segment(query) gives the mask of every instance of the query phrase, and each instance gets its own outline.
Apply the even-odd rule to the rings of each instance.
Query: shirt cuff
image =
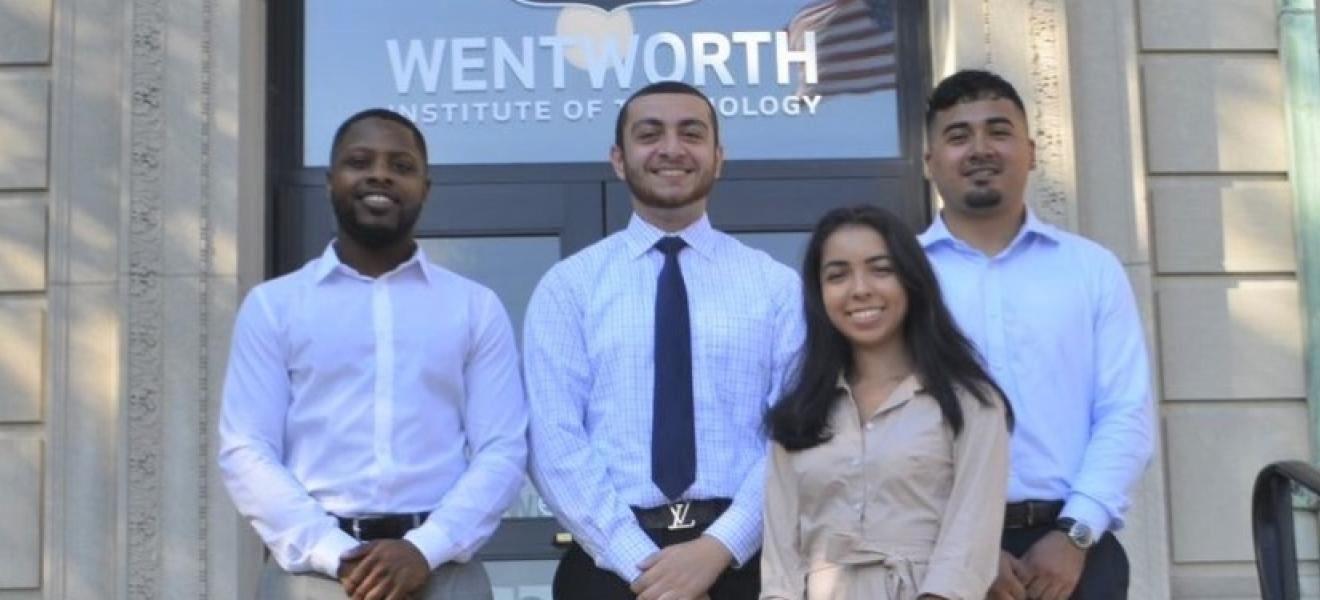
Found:
[[[918,595],[929,594],[942,598],[959,599],[981,598],[978,594],[983,595],[992,583],[993,579],[978,578],[961,564],[955,561],[931,561],[923,581],[919,583]]]
[[[630,527],[622,531],[613,540],[607,540],[608,545],[601,557],[593,557],[597,566],[601,568],[613,571],[630,584],[640,577],[641,571],[638,565],[647,558],[659,550],[658,546],[638,527]]]
[[[428,521],[406,533],[402,538],[418,548],[428,563],[430,570],[434,571],[441,565],[454,559],[456,554],[454,542],[439,524],[432,523]]]
[[[1119,520],[1111,520],[1108,512],[1102,504],[1082,494],[1074,493],[1069,496],[1063,509],[1060,514],[1060,518],[1071,518],[1088,526],[1094,534],[1097,539],[1110,529],[1112,524],[1114,530],[1120,529],[1123,523]]]
[[[733,568],[742,568],[761,546],[761,530],[760,513],[750,514],[735,504],[728,509],[705,530],[704,534],[712,537],[721,542],[730,552],[733,558]]]
[[[336,527],[328,532],[312,549],[310,555],[310,563],[313,569],[338,581],[338,572],[343,554],[358,546],[360,542]]]

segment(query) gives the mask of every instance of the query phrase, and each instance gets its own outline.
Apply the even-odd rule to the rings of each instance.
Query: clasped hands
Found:
[[[733,562],[732,554],[721,542],[711,536],[703,535],[694,540],[665,547],[650,556],[638,565],[642,573],[631,585],[632,592],[637,594],[638,600],[709,600],[708,591],[722,572]]]
[[[353,600],[406,600],[412,598],[414,593],[424,587],[430,572],[429,566],[425,558],[413,544],[404,540],[377,540],[356,546],[342,556],[338,576],[345,593]]]
[[[1033,544],[1021,558],[1017,558],[1006,552],[1001,552],[999,571],[986,600],[1067,600],[1072,594],[1081,576],[1085,562],[1086,552],[1070,542],[1061,531],[1052,531]]]

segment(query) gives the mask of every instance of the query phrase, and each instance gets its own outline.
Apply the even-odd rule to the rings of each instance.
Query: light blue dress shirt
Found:
[[[664,256],[652,246],[665,234],[634,214],[627,228],[558,263],[543,277],[531,299],[525,319],[525,376],[531,415],[531,475],[546,503],[598,564],[631,582],[639,576],[638,564],[658,549],[638,524],[629,506],[652,508],[669,502],[651,479],[654,312],[657,279]],[[712,227],[705,216],[679,234],[691,247],[679,254],[691,314],[697,473],[684,499],[733,498],[732,506],[705,532],[722,542],[741,565],[760,548],[766,441],[762,421],[766,408],[777,400],[802,340],[800,281],[794,271]]]
[[[1016,425],[1012,437],[1008,502],[1032,499],[1066,501],[1062,516],[1074,518],[1098,532],[1121,529],[1131,490],[1140,478],[1154,449],[1150,372],[1143,331],[1130,285],[1116,256],[1094,242],[1043,223],[1029,211],[1018,235],[998,256],[990,257],[953,236],[940,216],[919,238],[936,270],[945,300],[959,325],[977,347],[991,375],[1003,389],[1015,411]]]

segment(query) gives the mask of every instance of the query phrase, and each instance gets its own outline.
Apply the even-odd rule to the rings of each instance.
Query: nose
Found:
[[[377,160],[372,162],[371,168],[367,171],[367,181],[374,184],[379,184],[392,182],[393,176],[386,160]]]
[[[682,145],[679,140],[678,135],[674,132],[668,132],[662,137],[657,150],[664,156],[673,156],[682,152]]]
[[[974,156],[986,156],[993,153],[993,149],[989,140],[988,136],[982,133],[977,133],[972,136],[971,151]]]
[[[868,280],[863,273],[858,272],[853,274],[849,279],[849,293],[852,298],[857,299],[865,299],[870,297],[873,291]]]

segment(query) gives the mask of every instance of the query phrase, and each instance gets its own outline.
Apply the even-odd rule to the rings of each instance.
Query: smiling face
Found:
[[[425,159],[411,131],[401,124],[379,118],[366,118],[351,125],[333,152],[331,165],[327,177],[329,192],[339,228],[339,238],[351,240],[367,248],[379,248],[411,240],[412,231],[429,191],[430,183]]]
[[[924,157],[928,173],[946,204],[946,209],[965,217],[974,218],[1021,212],[1024,208],[1024,196],[1029,173],[1035,166],[1035,145],[1028,135],[1024,116],[1014,103],[1001,97],[960,102],[936,114],[928,132],[928,149]]]
[[[611,161],[617,175],[626,182],[632,194],[634,209],[649,221],[673,221],[676,214],[689,223],[704,212],[709,194],[722,167],[723,153],[715,138],[715,130],[710,106],[700,97],[676,93],[658,93],[636,97],[627,106],[622,131],[622,146],[615,145],[611,151]]]
[[[833,326],[855,349],[884,347],[896,343],[903,344],[903,326],[908,310],[908,297],[886,242],[874,228],[864,225],[844,225],[828,236],[822,245],[820,276],[821,296],[826,315]]]

